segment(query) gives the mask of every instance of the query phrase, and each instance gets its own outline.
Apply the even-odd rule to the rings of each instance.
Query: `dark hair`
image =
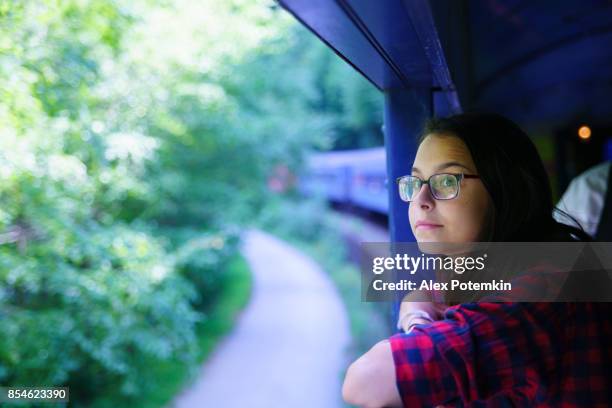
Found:
[[[443,118],[433,118],[426,123],[419,144],[428,135],[433,133],[454,135],[467,145],[482,181],[491,196],[494,208],[491,236],[490,241],[500,242],[523,241],[564,241],[581,240],[588,241],[592,239],[582,229],[559,223],[552,217],[554,208],[550,183],[543,163],[533,143],[525,132],[515,123],[501,115],[488,113],[465,113]]]

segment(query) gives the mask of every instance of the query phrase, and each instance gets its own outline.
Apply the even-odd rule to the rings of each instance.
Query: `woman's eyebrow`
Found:
[[[458,162],[451,161],[453,162],[446,162],[441,164],[436,167],[435,171],[438,171],[449,167],[456,166],[462,167],[469,171],[473,171],[466,166]],[[417,167],[413,166],[412,168],[412,172],[421,172]]]

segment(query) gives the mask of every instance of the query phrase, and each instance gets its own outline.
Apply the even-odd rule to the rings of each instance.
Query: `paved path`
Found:
[[[250,231],[245,237],[243,253],[251,267],[254,277],[252,298],[229,337],[220,345],[202,369],[200,377],[176,399],[174,406],[180,408],[204,407],[209,408],[302,408],[341,407],[341,381],[346,364],[344,350],[350,339],[348,319],[338,294],[324,271],[308,257],[285,243],[261,231]]]

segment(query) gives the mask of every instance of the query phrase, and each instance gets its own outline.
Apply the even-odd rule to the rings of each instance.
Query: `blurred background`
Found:
[[[48,0],[27,2],[0,0],[0,354],[0,386],[69,386],[71,406],[163,406],[170,403],[190,382],[224,335],[230,332],[253,291],[252,270],[240,251],[243,231],[257,227],[291,241],[324,263],[352,311],[350,322],[356,340],[348,345],[347,360],[382,336],[386,329],[380,308],[359,303],[359,278],[336,222],[325,201],[301,196],[295,183],[311,152],[382,145],[382,95],[273,2],[244,0]]]

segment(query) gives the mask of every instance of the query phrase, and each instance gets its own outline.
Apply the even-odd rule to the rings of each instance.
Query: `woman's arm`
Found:
[[[399,392],[396,385],[396,380],[395,367],[393,359],[389,340],[383,340],[378,343],[356,361],[348,368],[344,382],[342,392],[344,400],[350,404],[366,408],[397,407],[402,407],[402,403]]]

